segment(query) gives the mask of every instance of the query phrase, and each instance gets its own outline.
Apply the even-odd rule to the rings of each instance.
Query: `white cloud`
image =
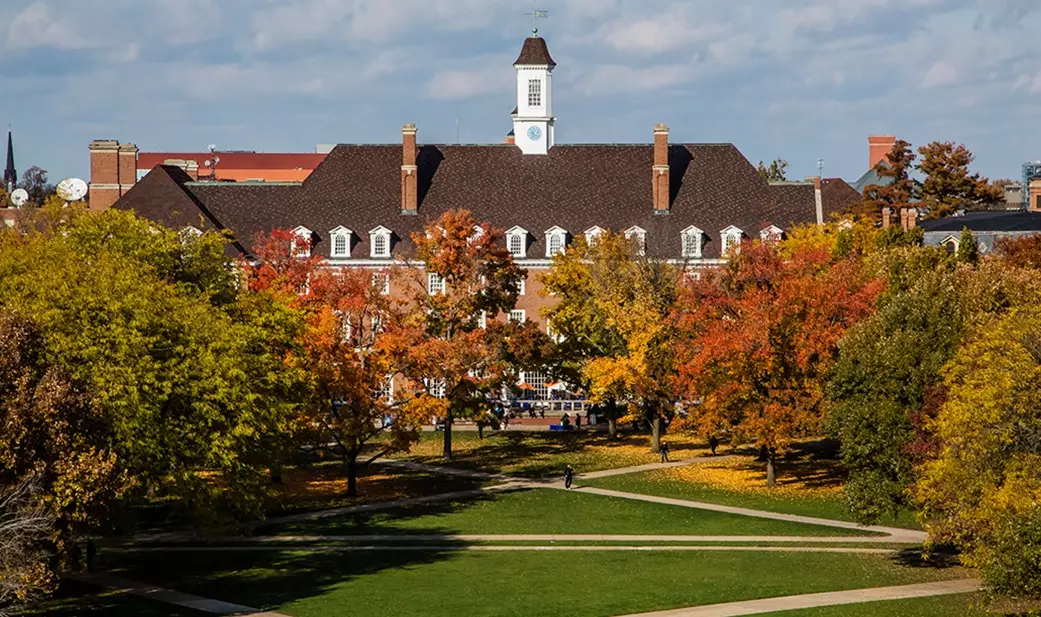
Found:
[[[940,61],[935,63],[927,70],[922,79],[922,86],[928,88],[934,88],[950,86],[958,83],[959,78],[959,74],[957,70],[947,62]]]
[[[516,80],[508,61],[490,65],[483,68],[471,70],[456,70],[439,72],[432,78],[425,89],[427,96],[435,99],[446,100],[452,100],[494,93],[508,92],[511,88],[515,87]]]
[[[78,30],[74,21],[67,16],[54,13],[46,1],[37,1],[25,8],[14,17],[9,26],[6,42],[6,46],[11,49],[24,49],[38,47],[53,47],[61,49],[83,49],[91,46]]]
[[[603,65],[595,68],[578,83],[579,87],[586,95],[593,95],[623,91],[634,95],[694,80],[698,74],[692,66],[672,64],[638,68],[622,65]]]

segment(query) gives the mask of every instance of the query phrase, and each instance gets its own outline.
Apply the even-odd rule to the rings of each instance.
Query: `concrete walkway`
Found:
[[[69,575],[70,579],[161,602],[217,615],[233,615],[243,617],[290,617],[283,614],[271,612],[264,612],[257,609],[179,592],[106,574]]]
[[[799,595],[729,603],[628,615],[623,617],[734,617],[791,610],[888,600],[895,600],[977,592],[981,587],[981,581],[973,579],[959,579],[957,580],[918,584]]]
[[[112,553],[192,553],[275,552],[296,551],[304,553],[396,552],[567,552],[571,551],[586,552],[608,552],[615,551],[638,552],[759,552],[893,554],[895,549],[852,547],[736,546],[718,545],[501,545],[424,543],[413,545],[387,544],[330,545],[264,546],[192,546],[107,548]]]
[[[354,535],[300,535],[220,537],[220,542],[232,544],[270,544],[317,543],[432,541],[475,542],[657,542],[689,543],[696,542],[719,543],[792,543],[815,544],[900,544],[887,537],[877,536],[764,536],[686,535],[588,534],[358,534]]]

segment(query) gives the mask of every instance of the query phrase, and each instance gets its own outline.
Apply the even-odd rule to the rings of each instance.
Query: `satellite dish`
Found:
[[[206,160],[204,163],[204,164],[206,167],[210,167],[211,165],[212,164],[210,160]]]
[[[83,180],[76,178],[66,178],[59,183],[56,188],[56,192],[61,198],[67,202],[79,201],[86,197],[88,190],[88,186]]]
[[[10,197],[12,203],[15,207],[19,208],[28,202],[29,198],[28,192],[24,189],[19,188],[14,190],[11,194]]]
[[[211,152],[215,151],[217,148],[218,147],[214,144],[210,144],[207,149]]]

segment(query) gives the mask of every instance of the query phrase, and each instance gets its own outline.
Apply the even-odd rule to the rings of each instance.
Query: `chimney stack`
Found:
[[[891,135],[879,136],[869,136],[869,161],[868,168],[872,169],[880,162],[884,160],[894,147],[896,142],[896,137]]]
[[[512,131],[506,135],[504,139],[504,143],[510,145],[515,145],[516,143],[515,135],[514,131]]]
[[[668,214],[670,207],[670,168],[668,162],[668,140],[669,128],[664,124],[659,123],[654,128],[654,158],[652,172],[652,197],[655,214]]]
[[[882,227],[883,229],[887,228],[891,226],[891,208],[887,206],[882,207]]]
[[[417,130],[415,124],[407,123],[402,128],[403,157],[401,171],[402,214],[416,215],[418,207],[418,178],[416,134]]]
[[[823,201],[822,194],[822,178],[819,176],[813,178],[814,192],[816,219],[817,225],[823,225],[824,223]]]

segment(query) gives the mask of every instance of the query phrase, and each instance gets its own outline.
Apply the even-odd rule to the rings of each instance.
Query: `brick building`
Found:
[[[556,144],[551,81],[554,64],[544,39],[528,37],[514,66],[518,77],[517,108],[512,115],[514,140],[486,145],[442,145],[418,143],[416,126],[404,125],[400,143],[381,145],[339,144],[302,183],[282,184],[202,182],[178,165],[157,165],[114,204],[176,228],[231,230],[236,251],[249,252],[252,237],[273,228],[292,229],[311,243],[313,253],[326,257],[331,265],[378,270],[413,251],[410,235],[448,209],[464,208],[506,232],[506,247],[529,273],[514,316],[541,323],[540,309],[551,299],[540,298],[538,274],[549,267],[552,256],[580,234],[591,237],[605,230],[622,232],[637,240],[649,256],[702,266],[720,265],[729,247],[744,240],[779,235],[793,225],[823,221],[831,212],[844,211],[862,199],[843,179],[812,179],[806,182],[768,183],[733,144],[670,143],[666,125],[654,126],[652,144]]]

